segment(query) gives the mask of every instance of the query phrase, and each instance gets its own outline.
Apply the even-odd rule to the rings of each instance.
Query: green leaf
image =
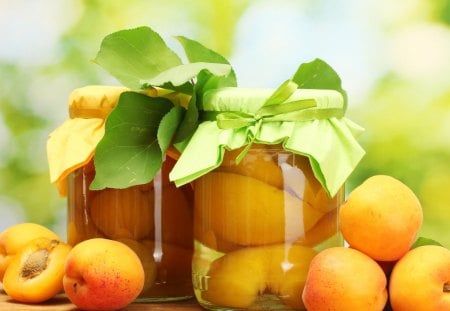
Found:
[[[169,48],[158,34],[148,27],[138,27],[138,28],[122,30],[111,34],[105,37],[102,42],[100,49],[94,61],[106,70],[116,78],[124,85],[132,89],[141,89],[140,81],[153,78],[168,69],[181,64],[180,58]]]
[[[201,71],[206,70],[213,75],[220,76],[225,76],[229,74],[231,70],[231,66],[227,64],[212,63],[200,62],[195,62],[193,63],[183,64],[166,70],[158,75],[150,79],[145,80],[141,80],[141,84],[145,85],[160,86],[166,83],[170,83],[174,86],[179,86],[188,82],[195,78]]]
[[[194,86],[193,96],[190,102],[183,120],[175,137],[174,141],[178,150],[182,151],[186,145],[186,143],[192,136],[198,125],[198,119],[199,117],[198,108],[202,106],[201,101],[205,92],[210,89],[222,87],[233,87],[237,86],[235,71],[230,66],[228,75],[214,75],[214,72],[203,70],[198,72],[197,80]],[[179,41],[183,48],[189,61],[192,63],[209,63],[230,65],[228,61],[223,56],[212,50],[207,48],[198,42],[182,36],[174,37]]]
[[[344,99],[344,111],[346,110],[347,104],[347,95],[346,91],[342,89],[341,80],[339,76],[333,68],[321,59],[316,59],[311,62],[302,64],[301,64],[297,71],[294,75],[292,79],[297,84],[299,89],[328,89],[335,90],[341,93]]]
[[[183,47],[188,59],[191,63],[200,62],[212,63],[229,64],[228,60],[213,50],[207,48],[198,42],[194,40],[181,36],[177,36],[176,38]],[[235,71],[231,69],[228,75],[224,76],[214,76],[213,74],[206,72],[200,72],[197,78],[196,89],[198,96],[210,89],[222,87],[233,87],[237,86]]]
[[[189,139],[193,134],[197,128],[199,115],[198,110],[196,104],[196,96],[195,92],[193,94],[187,108],[186,113],[179,127],[174,139],[174,143],[177,144],[177,150],[182,151],[187,144],[182,144],[182,142]]]
[[[434,245],[443,246],[440,243],[432,239],[423,237],[419,237],[411,247],[411,249],[413,249],[421,246],[430,245]]]
[[[175,133],[178,127],[182,120],[186,110],[182,107],[178,106],[175,106],[163,117],[159,125],[157,136],[158,141],[162,154],[164,154],[171,143]]]
[[[98,190],[106,188],[124,188],[150,182],[162,166],[162,152],[157,140],[158,126],[165,115],[172,109],[173,105],[168,99],[157,97],[150,97],[136,92],[123,92],[120,97],[116,107],[109,116],[105,125],[105,134],[95,150],[94,162],[96,170],[96,175],[90,186],[90,190]]]

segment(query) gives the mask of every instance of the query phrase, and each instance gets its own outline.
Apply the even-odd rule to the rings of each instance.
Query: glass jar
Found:
[[[62,195],[68,195],[67,239],[69,244],[74,245],[84,240],[99,237],[116,240],[124,243],[134,250],[141,260],[145,271],[145,281],[144,288],[137,300],[142,301],[160,301],[185,299],[193,297],[191,266],[193,251],[193,186],[187,185],[177,188],[168,178],[169,173],[176,163],[175,155],[165,156],[161,169],[150,183],[121,189],[108,188],[95,191],[88,189],[95,176],[93,157],[97,143],[103,135],[105,119],[117,104],[120,95],[127,88],[102,86],[87,86],[73,91],[69,100],[70,119],[50,135],[49,145],[51,173],[55,167],[54,178]]]
[[[338,208],[344,200],[344,191],[343,186],[333,198],[329,197],[319,181],[315,178],[308,158],[285,150],[280,145],[259,145],[253,144],[240,163],[236,164],[236,157],[244,150],[225,151],[224,160],[219,168],[195,180],[194,217],[194,236],[193,281],[196,298],[203,307],[212,310],[238,310],[242,309],[269,310],[304,309],[301,296],[310,262],[316,253],[324,248],[343,245],[343,239],[338,229]]]

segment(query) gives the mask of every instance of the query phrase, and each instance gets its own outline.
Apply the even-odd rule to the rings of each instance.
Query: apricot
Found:
[[[232,173],[218,172],[212,172],[197,180],[195,184],[195,210],[196,223],[206,232],[210,229],[221,239],[241,245],[261,245],[294,240],[304,235],[305,232],[314,226],[323,214],[310,206],[310,205],[287,192],[272,186],[257,179]]]
[[[207,277],[208,281],[206,290],[201,293],[201,299],[220,306],[234,308],[246,308],[250,307],[260,293],[264,292],[267,286],[269,260],[267,251],[260,247],[248,248],[231,252],[216,260],[212,263]]]
[[[16,253],[27,244],[33,240],[40,237],[45,237],[56,240],[62,241],[62,239],[55,233],[49,229],[41,225],[34,223],[20,223],[12,226],[4,230],[0,235],[0,282],[3,278],[3,276],[10,262]]]
[[[63,281],[64,290],[69,300],[81,309],[92,310],[115,310],[123,308],[136,299],[143,289],[145,278],[144,269],[139,258],[133,250],[123,243],[112,240],[100,238],[94,238],[82,242],[73,247],[68,255],[65,266],[65,271]]]
[[[393,177],[382,175],[377,175],[369,178],[351,192],[347,200],[340,208],[339,217],[341,230],[345,239],[351,247],[361,251],[377,261],[393,261],[397,260],[407,253],[414,241],[423,220],[422,208],[419,201],[411,189]]]
[[[304,289],[302,294],[302,299],[307,310],[321,311],[324,310],[340,310],[345,311],[349,310],[382,311],[387,301],[387,292],[386,288],[387,282],[384,272],[376,262],[368,256],[358,250],[342,247],[334,247],[322,251],[312,259],[309,269]]]
[[[156,277],[156,264],[153,257],[153,252],[151,252],[149,248],[145,244],[135,240],[129,239],[119,239],[118,241],[125,244],[133,250],[139,258],[141,262],[144,269],[145,277],[144,285],[142,291],[143,292],[147,291],[154,285]]]
[[[433,311],[450,310],[450,250],[440,246],[432,245],[425,245],[411,250],[396,263],[390,276],[389,289],[390,303],[394,311],[408,311],[412,310]]]
[[[62,282],[64,273],[64,266],[66,258],[71,248],[71,246],[60,241],[47,238],[37,238],[30,242],[18,252],[9,265],[4,275],[3,283],[3,287],[7,295],[18,301],[28,303],[37,303],[45,301],[53,297],[63,290],[63,286]]]
[[[89,214],[96,227],[108,238],[115,239],[128,238],[138,240],[148,237],[153,232],[154,220],[153,205],[154,195],[153,191],[148,191],[142,192],[135,187],[121,189],[105,189],[98,192],[93,198],[89,207]]]

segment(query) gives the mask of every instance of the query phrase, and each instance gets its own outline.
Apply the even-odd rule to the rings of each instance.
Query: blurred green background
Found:
[[[146,24],[159,32],[173,49],[181,51],[170,36],[183,35],[199,41],[227,57],[235,68],[240,87],[276,87],[295,72],[299,64],[320,57],[333,66],[340,75],[349,96],[349,117],[367,129],[360,141],[368,153],[348,181],[347,192],[370,176],[376,174],[388,174],[400,179],[415,191],[424,208],[424,223],[420,235],[435,239],[450,249],[450,0],[369,0],[365,1],[351,0],[322,1],[314,0],[140,0],[113,1],[79,0],[0,0],[0,231],[17,222],[30,221],[45,224],[65,236],[66,202],[49,182],[45,147],[48,134],[67,118],[67,99],[72,89],[89,84],[118,84],[92,61],[104,36],[117,30]]]

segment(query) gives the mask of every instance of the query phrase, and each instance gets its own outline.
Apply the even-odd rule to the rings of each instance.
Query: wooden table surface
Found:
[[[47,302],[39,304],[25,304],[17,302],[8,297],[0,287],[0,311],[33,311],[37,310],[48,311],[54,310],[63,311],[69,310],[74,311],[80,310],[68,300],[66,296],[62,294],[55,297]],[[133,303],[121,310],[132,311],[141,311],[145,310],[166,311],[170,310],[181,311],[194,311],[205,310],[193,299],[187,300],[178,302],[156,303]]]

